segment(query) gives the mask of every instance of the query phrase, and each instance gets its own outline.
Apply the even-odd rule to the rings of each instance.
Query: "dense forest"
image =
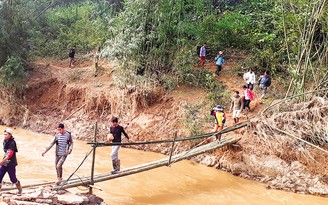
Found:
[[[122,74],[135,83],[151,79],[164,86],[171,87],[179,83],[191,83],[200,85],[208,89],[215,89],[211,79],[206,71],[197,71],[193,69],[197,60],[197,52],[196,47],[206,42],[210,48],[210,56],[214,56],[218,50],[237,49],[247,50],[252,55],[245,63],[246,68],[256,66],[261,70],[269,70],[274,75],[281,75],[286,84],[286,95],[301,93],[310,86],[316,89],[327,87],[328,77],[327,67],[328,43],[328,8],[325,0],[306,1],[302,0],[32,0],[0,0],[0,81],[4,86],[11,87],[19,86],[26,76],[25,64],[38,58],[49,58],[62,59],[67,57],[68,49],[75,44],[79,53],[89,54],[100,50],[101,57],[117,62],[121,65]]]

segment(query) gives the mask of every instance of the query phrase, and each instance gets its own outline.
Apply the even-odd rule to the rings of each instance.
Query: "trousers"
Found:
[[[57,176],[58,178],[62,178],[63,171],[63,167],[62,167],[66,159],[67,155],[60,156],[56,155],[55,165],[56,165]]]
[[[118,152],[121,146],[117,146],[119,145],[115,146],[112,146],[112,151],[110,155],[113,161],[114,160],[118,160],[119,159],[118,154]]]
[[[16,177],[16,166],[1,166],[0,169],[0,183],[1,183],[5,174],[8,173],[10,179],[12,183],[16,183],[18,181]]]

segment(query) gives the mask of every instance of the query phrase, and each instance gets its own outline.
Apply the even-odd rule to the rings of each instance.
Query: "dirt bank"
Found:
[[[30,66],[28,82],[20,100],[15,103],[11,103],[2,92],[1,96],[3,108],[0,112],[0,122],[9,125],[13,125],[44,133],[52,133],[57,123],[64,122],[67,127],[74,135],[75,139],[92,140],[95,122],[97,119],[99,140],[104,140],[107,132],[109,119],[113,116],[118,116],[126,129],[134,141],[157,140],[171,138],[174,131],[178,131],[179,136],[189,135],[185,120],[186,105],[206,104],[200,110],[204,113],[200,117],[208,118],[208,111],[206,93],[202,89],[189,86],[181,86],[172,92],[167,92],[161,88],[147,90],[138,86],[118,85],[115,66],[103,64],[102,74],[95,77],[92,64],[84,64],[84,67],[70,69],[61,67],[61,63],[53,62],[37,62]],[[290,146],[301,143],[296,140],[289,143],[284,143],[284,136],[277,133],[270,133],[272,139],[268,139],[264,134],[256,131],[256,124],[262,123],[263,118],[255,118],[249,127],[229,134],[233,136],[243,136],[242,140],[234,146],[196,157],[195,161],[227,171],[239,176],[264,182],[270,187],[303,193],[319,194],[324,195],[328,194],[326,167],[327,162],[324,154],[306,145],[296,146]],[[222,75],[217,79],[228,84],[229,89],[239,89],[241,78],[224,69]],[[172,145],[167,144],[160,145],[147,145],[136,147],[136,149],[159,152],[167,155]],[[176,153],[192,148],[198,141],[177,144]],[[249,117],[254,116],[269,100],[262,105],[256,101],[252,102],[253,111]],[[205,120],[202,128],[206,132],[212,131],[213,124]],[[306,152],[311,153],[312,159],[300,157]],[[231,113],[227,113],[229,118],[227,126],[232,125]],[[328,121],[325,115],[322,121],[322,127]],[[213,70],[213,66],[209,63],[205,69]],[[327,127],[321,132],[327,137]],[[233,68],[229,64],[225,68]],[[242,116],[242,120],[246,120],[246,116]],[[274,151],[273,147],[281,147]]]

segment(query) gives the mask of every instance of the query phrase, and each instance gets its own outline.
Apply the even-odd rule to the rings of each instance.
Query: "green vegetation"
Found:
[[[184,106],[185,112],[183,118],[183,123],[190,133],[188,134],[192,135],[196,135],[204,133],[204,125],[205,121],[202,115],[201,108],[205,105],[198,104],[196,105],[186,105]]]
[[[188,83],[205,87],[210,90],[221,89],[212,85],[205,85],[212,81],[205,71],[194,71],[198,54],[196,47],[206,42],[210,46],[209,55],[215,55],[218,50],[225,50],[231,47],[248,50],[253,56],[245,62],[248,67],[257,66],[262,70],[267,69],[274,74],[280,73],[293,80],[287,83],[290,88],[286,94],[298,93],[304,91],[306,82],[312,82],[317,89],[327,86],[328,77],[327,72],[327,45],[328,27],[327,4],[322,0],[317,0],[311,3],[303,0],[231,0],[227,1],[219,0],[112,0],[37,0],[33,1],[23,0],[16,1],[8,0],[0,0],[0,63],[2,83],[12,80],[18,82],[15,75],[8,75],[9,71],[15,72],[20,68],[24,74],[24,63],[31,59],[41,57],[66,58],[68,50],[72,45],[76,45],[79,56],[100,49],[102,57],[120,62],[123,73],[128,73],[132,78],[159,83],[170,90],[180,83]],[[211,93],[210,98],[217,99],[217,94]],[[19,78],[25,76],[18,74]]]
[[[0,73],[0,83],[6,86],[17,87],[21,84],[24,79],[26,75],[26,73],[23,67],[22,61],[20,58],[10,57],[9,57],[7,61],[5,63],[1,68]]]
[[[85,2],[74,4],[70,4],[63,6],[58,6],[53,9],[49,10],[42,15],[42,17],[37,18],[38,23],[37,24],[31,33],[31,38],[29,38],[29,43],[32,47],[31,52],[31,56],[66,58],[68,50],[72,45],[77,45],[77,50],[81,53],[89,52],[101,46],[108,37],[106,22],[102,18],[98,13],[97,9],[100,8],[98,4],[91,1],[85,1]]]

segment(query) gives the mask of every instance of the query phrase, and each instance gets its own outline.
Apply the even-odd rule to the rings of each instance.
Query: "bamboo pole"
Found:
[[[288,136],[299,140],[319,150],[327,154],[328,154],[328,151],[318,146],[303,139],[302,138],[295,135],[291,133],[280,129],[272,125],[269,125],[270,127],[271,128]]]
[[[86,106],[86,103],[84,104],[76,110],[69,115],[69,116],[64,119],[67,120],[76,113],[84,107]]]
[[[22,188],[32,188],[46,186],[52,185],[56,183],[55,181],[50,181],[52,182],[47,182],[32,184],[23,185]],[[3,186],[1,189],[0,193],[4,193],[6,191],[18,189],[15,187],[7,187]]]
[[[170,166],[173,152],[174,150],[175,141],[177,137],[177,133],[176,130],[173,134],[173,139],[170,155],[169,160],[167,166]]]
[[[92,194],[93,190],[94,180],[94,173],[95,163],[96,151],[96,147],[98,146],[93,145],[93,154],[92,161],[91,174],[90,185],[91,185],[93,186],[89,186],[89,194]],[[94,135],[94,142],[97,142],[97,121],[95,122]]]
[[[299,94],[285,98],[274,103],[267,107],[262,111],[261,112],[260,114],[263,114],[264,113],[271,108],[279,104],[284,102],[284,101],[298,97],[303,95],[316,93],[318,92],[327,91],[328,89],[328,88],[324,88],[326,89],[322,89],[310,91]]]

